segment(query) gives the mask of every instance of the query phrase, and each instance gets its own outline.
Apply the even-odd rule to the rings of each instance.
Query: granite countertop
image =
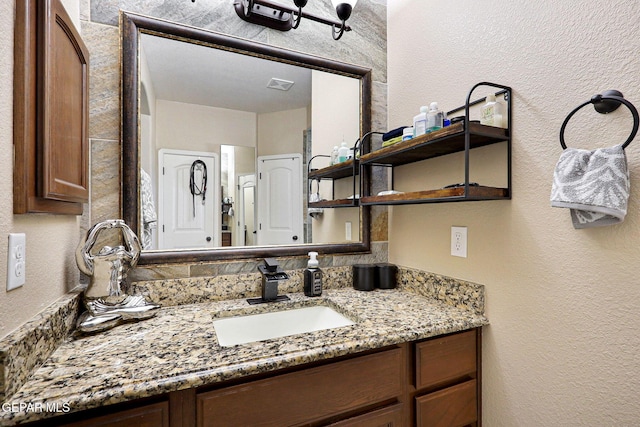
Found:
[[[124,324],[100,334],[66,339],[51,355],[3,405],[32,404],[31,409],[15,407],[9,411],[0,411],[0,424],[7,425],[54,416],[56,411],[37,411],[38,407],[58,408],[58,413],[78,411],[178,390],[185,389],[376,348],[482,326],[489,322],[483,315],[466,307],[459,307],[406,290],[376,290],[372,292],[361,292],[346,288],[325,290],[321,297],[309,298],[300,293],[289,294],[291,301],[249,306],[245,299],[206,302],[162,308],[156,317],[136,323]],[[356,325],[228,347],[219,347],[212,323],[213,318],[318,305],[327,305],[356,321]]]

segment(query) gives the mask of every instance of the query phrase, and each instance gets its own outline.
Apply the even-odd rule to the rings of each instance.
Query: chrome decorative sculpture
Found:
[[[141,245],[136,235],[122,220],[107,220],[94,225],[80,243],[76,251],[76,261],[80,270],[91,279],[85,292],[83,301],[87,310],[78,318],[77,329],[82,332],[97,332],[111,328],[125,321],[146,319],[154,316],[160,306],[146,301],[144,297],[127,295],[125,288],[128,270],[136,265],[141,251]],[[101,231],[110,229],[120,229],[122,243],[115,247],[105,246],[96,252],[93,248]]]

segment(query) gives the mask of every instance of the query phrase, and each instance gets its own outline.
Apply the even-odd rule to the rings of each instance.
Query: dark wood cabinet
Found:
[[[415,391],[413,392],[415,408],[415,425],[421,427],[456,427],[481,425],[480,404],[481,389],[480,378],[480,345],[481,329],[476,329],[415,343]]]
[[[403,427],[404,425],[404,406],[401,404],[397,404],[377,410],[376,410],[354,417],[345,420],[330,424],[331,427]]]
[[[24,0],[16,2],[16,15],[14,60],[14,213],[40,212],[78,215],[82,213],[82,204],[89,201],[89,147],[88,136],[89,52],[59,0]]]
[[[442,384],[462,378],[475,376],[477,368],[476,353],[476,342],[475,331],[467,331],[467,332],[455,334],[435,339],[420,342],[416,344],[416,388],[423,389]]]
[[[417,421],[416,425],[420,427],[448,427],[474,425],[478,420],[477,383],[475,379],[443,389],[416,398],[416,417]]]
[[[68,424],[64,424],[65,427],[169,427],[169,406],[167,402],[161,402],[132,409],[120,411],[115,413],[96,417],[82,421],[74,422]]]
[[[217,384],[173,392],[147,400],[135,401],[54,418],[34,425],[78,427],[89,426],[144,427],[148,426],[175,427],[273,426],[394,427],[416,426],[423,427],[456,427],[481,425],[480,343],[482,330],[478,328],[422,341],[403,344],[369,352],[258,375],[253,378],[233,380],[229,383]]]
[[[199,394],[197,398],[197,427],[220,426],[273,426],[298,425],[330,418],[342,414],[360,410],[395,399],[402,394],[402,377],[404,358],[404,347],[389,350],[269,378],[206,393]]]

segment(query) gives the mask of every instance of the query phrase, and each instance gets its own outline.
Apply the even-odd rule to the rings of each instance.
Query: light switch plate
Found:
[[[350,221],[346,221],[348,222],[345,222],[345,238],[347,241],[351,241],[352,239],[352,224]]]
[[[467,227],[451,227],[451,255],[466,258],[467,256]]]
[[[22,286],[25,284],[26,266],[26,235],[23,233],[10,233],[8,238],[7,265],[7,291],[9,291]]]

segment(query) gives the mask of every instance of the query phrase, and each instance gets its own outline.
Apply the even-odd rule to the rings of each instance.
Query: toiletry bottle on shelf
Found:
[[[331,156],[330,165],[334,165],[338,163],[338,146],[334,146],[332,152],[331,151]]]
[[[340,148],[338,150],[338,163],[341,163],[347,161],[349,152],[349,148],[347,147],[346,142],[342,141]]]
[[[481,111],[481,117],[480,122],[484,125],[499,127],[504,127],[503,121],[504,119],[504,110],[503,105],[499,102],[497,102],[494,94],[492,92],[486,96],[486,103],[482,106]]]
[[[443,112],[443,127],[447,127],[451,125],[450,119],[448,119],[447,114],[446,112]]]
[[[426,130],[427,133],[435,131],[441,129],[443,126],[443,113],[438,108],[437,102],[432,102],[427,113]]]
[[[413,123],[413,138],[417,137],[426,133],[426,128],[427,108],[426,106],[422,106],[418,115],[414,116]]]
[[[309,252],[308,254],[310,258],[308,262],[308,265],[304,272],[304,294],[309,297],[318,296],[322,295],[322,271],[318,267],[319,264],[317,258],[318,252]]]

